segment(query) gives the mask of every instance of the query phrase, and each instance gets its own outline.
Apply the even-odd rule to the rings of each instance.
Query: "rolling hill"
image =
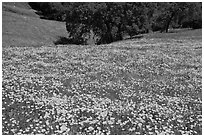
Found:
[[[34,135],[38,134],[51,135],[115,135],[202,135],[202,30],[178,30],[172,33],[150,33],[139,39],[130,39],[102,45],[98,46],[88,45],[66,45],[52,46],[54,41],[60,36],[63,37],[67,36],[64,23],[60,22],[44,20],[40,19],[30,7],[27,3],[3,3],[3,33],[2,68],[2,135],[30,134]]]
[[[55,41],[60,37],[66,37],[67,35],[65,24],[64,22],[60,22],[47,20],[40,19],[40,17],[35,13],[36,11],[30,8],[29,4],[27,3],[13,3],[9,2],[11,3],[2,3],[2,43],[3,47],[12,46],[41,46],[46,44],[47,45],[53,45],[53,41]]]

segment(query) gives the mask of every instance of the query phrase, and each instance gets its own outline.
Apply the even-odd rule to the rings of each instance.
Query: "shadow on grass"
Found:
[[[130,36],[130,37],[123,39],[125,40],[129,40],[140,39],[144,37],[144,35],[133,35],[135,36]]]
[[[75,42],[73,42],[73,40],[66,37],[59,36],[59,37],[56,41],[52,42],[56,45],[61,45],[59,44],[63,45],[72,44],[78,44]]]
[[[65,37],[59,36],[59,37],[56,41],[52,42],[56,45],[66,45],[73,44],[82,45],[80,44],[84,45],[83,44],[73,40],[74,39],[72,39]],[[132,40],[136,39],[140,39],[144,37],[143,35],[136,35],[128,38],[124,38],[126,39],[111,42],[110,43],[122,41],[124,40],[128,40],[132,39]],[[110,44],[108,43],[100,43],[103,44]],[[97,44],[95,45],[99,45],[101,44]],[[91,44],[86,44],[89,45]]]

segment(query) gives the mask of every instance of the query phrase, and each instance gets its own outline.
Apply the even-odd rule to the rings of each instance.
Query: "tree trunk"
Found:
[[[168,21],[167,22],[167,23],[165,27],[165,32],[168,33],[168,31],[170,24],[171,20],[170,20]]]
[[[165,28],[165,32],[168,33],[168,30],[171,22],[176,12],[173,12],[170,17],[171,18],[167,19],[167,22]]]
[[[113,42],[113,37],[111,33],[111,27],[109,22],[106,22],[105,24],[107,29],[103,35],[102,33],[102,38],[101,43],[109,43]]]
[[[121,24],[118,25],[117,37],[116,35],[116,40],[122,40],[123,38],[122,33]]]

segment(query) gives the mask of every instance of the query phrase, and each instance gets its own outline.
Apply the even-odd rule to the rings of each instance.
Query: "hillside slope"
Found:
[[[173,39],[173,34],[170,39],[158,38],[155,35],[150,38],[134,39],[96,46],[72,45],[67,46],[49,47],[45,46],[37,48],[33,47],[13,47],[3,48],[2,57],[2,134],[7,135],[19,134],[32,135],[40,134],[49,135],[95,135],[107,134],[116,135],[196,135],[202,135],[202,39],[190,39],[189,37],[195,38],[198,34],[199,30],[188,31],[188,35],[181,33],[177,39]]]
[[[12,46],[36,46],[49,45],[53,45],[53,41],[55,41],[60,37],[66,37],[67,34],[65,24],[64,22],[60,22],[47,20],[40,19],[40,18],[35,12],[35,10],[31,9],[28,3],[24,3],[23,2],[19,3],[2,3],[2,45],[3,47]]]
[[[2,56],[2,134],[5,135],[77,135],[202,135],[202,30],[183,30],[172,33],[153,33],[145,34],[143,38],[128,39],[98,46],[88,45],[68,45],[48,46],[59,36],[67,36],[64,24],[59,22],[43,20],[38,17],[32,9],[30,9],[26,3],[16,4],[9,3],[4,5],[3,16],[3,45]]]

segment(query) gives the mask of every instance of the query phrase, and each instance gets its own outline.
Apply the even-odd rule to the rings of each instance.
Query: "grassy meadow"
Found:
[[[202,30],[173,30],[168,33],[154,33],[146,34],[142,39],[130,39],[109,44],[97,46],[67,45],[54,45],[53,43],[60,37],[67,37],[67,34],[64,22],[60,22],[41,19],[27,3],[8,3],[4,2],[2,5],[2,135],[22,134],[71,135],[92,135],[96,134],[113,135],[171,135],[169,134],[178,135],[184,134],[191,135],[202,135]]]
[[[195,135],[202,135],[202,129],[202,51],[201,30],[186,30],[167,34],[161,33],[157,33],[149,34],[141,39],[126,40],[109,44],[97,46],[68,45],[48,46],[46,45],[38,47],[3,46],[2,50],[2,134],[62,134],[81,135],[86,134],[139,135],[155,135],[168,134],[178,135],[182,134]]]

